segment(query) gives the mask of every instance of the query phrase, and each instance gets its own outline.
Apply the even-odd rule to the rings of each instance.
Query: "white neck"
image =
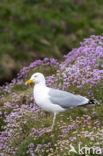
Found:
[[[43,81],[41,82],[37,83],[33,86],[46,86],[46,85],[45,81]]]

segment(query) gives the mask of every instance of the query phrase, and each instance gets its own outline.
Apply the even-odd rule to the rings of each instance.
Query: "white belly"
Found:
[[[52,104],[50,100],[49,99],[48,93],[49,91],[47,87],[43,87],[35,86],[34,89],[34,98],[37,105],[42,109],[49,112],[58,113],[66,110],[64,109],[60,106],[55,104]]]

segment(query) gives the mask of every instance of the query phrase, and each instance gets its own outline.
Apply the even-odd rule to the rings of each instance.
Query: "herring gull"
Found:
[[[55,122],[56,118],[56,114],[60,113],[58,112],[63,112],[67,110],[68,109],[69,109],[79,106],[91,104],[91,103],[94,104],[93,102],[89,102],[91,101],[87,98],[79,95],[75,95],[71,93],[64,91],[47,87],[46,85],[46,81],[44,75],[41,73],[35,73],[31,76],[30,80],[26,81],[26,85],[27,85],[33,82],[34,84],[35,82],[33,93],[36,104],[43,110],[45,111],[54,113],[53,121],[52,123],[51,130],[53,129]]]

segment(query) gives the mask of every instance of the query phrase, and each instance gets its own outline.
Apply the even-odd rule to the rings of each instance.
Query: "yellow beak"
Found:
[[[29,80],[24,83],[27,85],[28,85],[33,82],[33,80]]]

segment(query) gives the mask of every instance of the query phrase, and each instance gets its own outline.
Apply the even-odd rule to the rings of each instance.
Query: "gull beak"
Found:
[[[29,80],[24,83],[27,85],[28,85],[33,82],[33,80]]]

